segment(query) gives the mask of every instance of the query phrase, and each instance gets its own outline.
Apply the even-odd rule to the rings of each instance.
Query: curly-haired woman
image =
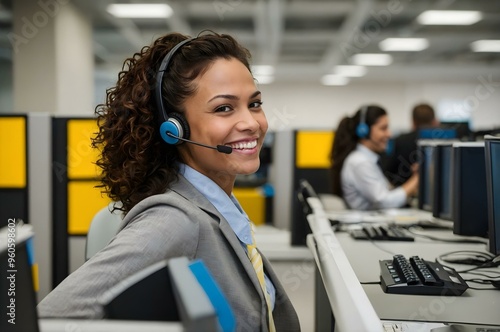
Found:
[[[259,154],[268,126],[262,107],[261,93],[257,88],[249,66],[249,52],[230,36],[208,32],[193,38],[174,33],[163,36],[125,62],[115,87],[107,91],[106,103],[96,108],[99,130],[92,144],[102,152],[97,164],[102,168],[102,184],[107,194],[115,201],[121,201],[124,219],[120,230],[107,246],[67,278],[37,306],[41,317],[103,318],[103,309],[98,303],[99,296],[123,279],[158,261],[179,256],[203,260],[225,294],[235,314],[239,331],[296,331],[300,329],[296,313],[269,262],[261,255],[263,274],[255,271],[248,245],[253,245],[250,221],[232,193],[236,175],[254,173],[260,165]],[[186,139],[204,145],[186,143]]]

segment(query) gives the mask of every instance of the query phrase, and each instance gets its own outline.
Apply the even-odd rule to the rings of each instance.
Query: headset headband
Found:
[[[167,69],[170,61],[178,49],[197,38],[195,37],[193,38],[189,38],[184,40],[180,42],[171,49],[164,58],[161,63],[158,72],[156,76],[156,82],[155,91],[156,103],[160,117],[160,123],[167,121],[168,117],[168,113],[163,103],[162,92],[162,85],[164,73]]]

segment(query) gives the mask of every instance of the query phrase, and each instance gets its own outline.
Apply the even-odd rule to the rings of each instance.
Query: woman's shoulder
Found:
[[[164,217],[169,216],[169,220],[178,219],[192,219],[193,215],[200,213],[201,211],[192,200],[172,190],[167,190],[166,192],[150,196],[142,200],[127,213],[123,219],[122,228],[131,223],[138,220],[147,219],[151,220],[156,219],[167,219]]]
[[[355,149],[348,155],[345,161],[345,165],[346,164],[354,165],[366,162],[367,160],[366,156],[360,151],[357,149]]]

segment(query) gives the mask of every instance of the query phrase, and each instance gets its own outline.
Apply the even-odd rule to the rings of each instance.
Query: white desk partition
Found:
[[[308,221],[312,231],[313,236],[308,236],[307,244],[313,253],[315,259],[325,287],[335,321],[335,331],[365,331],[369,332],[374,331],[382,331],[382,324],[352,268],[331,227],[330,222],[327,217],[318,198],[309,198],[308,202],[311,206],[314,213],[308,216]]]

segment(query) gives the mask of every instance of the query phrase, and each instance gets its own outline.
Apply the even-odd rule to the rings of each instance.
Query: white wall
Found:
[[[474,129],[486,129],[494,127],[500,127],[500,78],[498,83],[494,83],[486,86],[480,80],[462,83],[405,83],[361,84],[336,87],[328,87],[317,84],[289,84],[263,85],[259,87],[263,94],[263,106],[266,112],[271,129],[278,130],[300,128],[336,128],[341,118],[346,115],[352,115],[362,105],[368,103],[376,103],[388,110],[392,131],[408,130],[411,126],[411,107],[418,102],[427,102],[435,106],[437,112],[442,100],[453,100],[456,105],[468,106],[471,111],[471,124]]]
[[[472,130],[487,129],[500,126],[500,77],[483,75],[473,79],[469,82],[417,83],[386,83],[354,84],[338,87],[329,87],[311,83],[297,84],[293,83],[281,84],[262,85],[258,88],[263,92],[264,107],[272,130],[278,130],[300,128],[336,128],[341,118],[345,115],[351,115],[362,105],[366,103],[376,103],[384,107],[389,113],[391,124],[391,129],[395,132],[404,131],[410,129],[411,123],[410,117],[412,105],[419,102],[427,102],[435,106],[436,111],[440,111],[439,106],[442,101],[451,100],[455,102],[455,106],[469,106]],[[12,78],[8,66],[1,64],[0,91],[0,112],[5,112],[12,109]],[[105,90],[115,84],[118,72],[113,75],[97,72],[95,76],[95,87],[91,110],[105,99]]]

